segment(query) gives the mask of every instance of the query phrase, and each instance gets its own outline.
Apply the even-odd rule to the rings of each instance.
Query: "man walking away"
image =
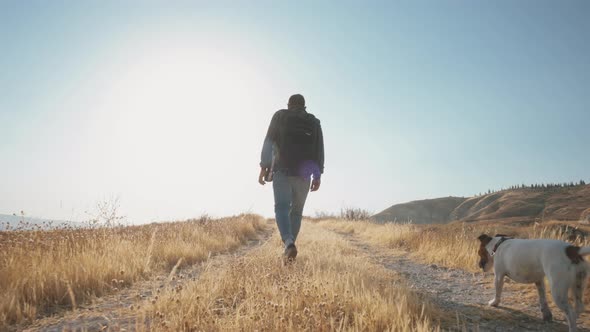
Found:
[[[311,191],[317,191],[321,183],[321,175],[324,169],[324,155],[323,136],[320,121],[312,114],[306,112],[305,99],[300,93],[290,96],[288,103],[288,108],[277,111],[273,116],[264,141],[261,156],[259,182],[262,186],[268,181],[272,181],[274,194],[276,222],[285,247],[284,258],[288,261],[294,260],[297,255],[297,250],[295,243],[300,229],[303,209],[311,185]]]

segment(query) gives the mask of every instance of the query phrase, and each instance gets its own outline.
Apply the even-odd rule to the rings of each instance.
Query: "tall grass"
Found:
[[[269,242],[237,261],[203,273],[198,280],[188,283],[181,291],[169,290],[137,315],[147,317],[151,330],[167,329],[177,331],[217,331],[221,330],[260,331],[326,331],[339,330],[374,331],[428,331],[439,330],[435,321],[436,310],[407,287],[402,279],[380,265],[373,263],[361,252],[340,236],[313,223],[306,223],[298,241],[299,255],[295,263],[285,266],[280,261],[281,245],[277,234]]]
[[[180,259],[182,264],[191,264],[206,259],[209,254],[233,249],[253,238],[266,227],[262,218],[252,215],[241,216],[216,220],[200,220],[139,226],[91,229],[67,229],[0,232],[0,329],[12,324],[31,321],[54,306],[72,307],[85,301],[92,297],[115,291],[163,270],[170,270]]]
[[[473,272],[479,272],[477,251],[479,244],[477,237],[483,233],[494,235],[500,233],[519,238],[547,238],[565,240],[573,240],[565,223],[556,221],[523,226],[495,223],[455,223],[440,225],[414,225],[410,223],[400,224],[394,223],[378,224],[367,221],[356,221],[328,220],[319,222],[319,224],[329,229],[344,233],[354,234],[371,243],[389,248],[396,248],[405,250],[411,253],[416,259],[426,263],[433,263],[452,268],[458,268]],[[586,246],[590,245],[590,238],[586,239],[578,238],[573,243],[577,245]],[[585,233],[590,233],[590,228],[577,224],[573,227],[583,228]]]

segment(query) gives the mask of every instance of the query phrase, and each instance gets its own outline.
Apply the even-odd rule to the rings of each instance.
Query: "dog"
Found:
[[[584,260],[583,256],[590,255],[590,247],[578,247],[564,241],[545,239],[516,239],[500,234],[493,237],[483,234],[478,237],[480,244],[478,252],[480,258],[479,266],[484,272],[488,272],[493,266],[494,272],[495,297],[488,304],[492,306],[499,306],[501,299],[501,295],[505,276],[519,283],[534,283],[537,288],[543,320],[552,321],[552,314],[546,301],[544,277],[546,276],[555,304],[565,313],[570,332],[576,331],[576,320],[580,313],[584,311],[583,295],[590,269],[590,264]],[[575,302],[575,311],[569,303],[568,293],[570,289],[574,296]]]

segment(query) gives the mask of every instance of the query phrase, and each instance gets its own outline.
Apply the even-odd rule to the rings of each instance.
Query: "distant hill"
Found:
[[[590,184],[571,187],[557,188],[530,188],[512,189],[470,198],[448,197],[415,201],[395,205],[373,216],[372,219],[382,222],[391,221],[401,222],[410,220],[415,224],[445,223],[457,220],[464,221],[496,221],[529,222],[540,220],[586,220],[590,222]]]
[[[378,221],[388,221],[405,222],[410,221],[421,224],[428,223],[446,223],[450,221],[451,213],[461,204],[466,200],[466,198],[458,197],[443,197],[445,198],[428,199],[393,205],[389,208],[373,216],[372,218]]]
[[[0,231],[3,231],[9,229],[15,230],[16,228],[28,230],[36,228],[46,229],[55,228],[63,228],[68,226],[73,227],[80,227],[84,224],[80,223],[60,220],[52,220],[48,219],[36,218],[25,216],[0,214]]]

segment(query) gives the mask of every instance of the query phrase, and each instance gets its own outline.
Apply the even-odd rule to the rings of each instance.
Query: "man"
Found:
[[[285,248],[284,255],[287,261],[293,261],[297,255],[297,250],[295,243],[300,229],[303,209],[309,191],[317,191],[321,183],[321,177],[324,167],[324,155],[323,136],[320,121],[313,115],[306,112],[305,99],[300,93],[290,96],[288,103],[288,108],[277,111],[273,116],[264,141],[261,156],[259,182],[262,186],[268,181],[272,181],[274,194],[276,222]]]

